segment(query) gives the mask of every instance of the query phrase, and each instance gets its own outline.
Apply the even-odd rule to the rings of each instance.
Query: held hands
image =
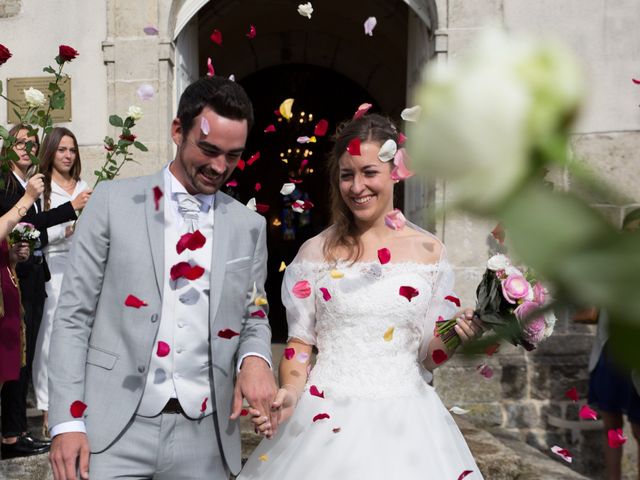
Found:
[[[278,391],[272,405],[272,409],[276,409],[278,413],[278,422],[281,423],[291,417],[296,407],[299,396],[297,391],[293,385],[285,384]],[[262,414],[254,408],[250,408],[248,413],[252,416],[251,420],[255,428],[255,432],[267,438],[271,438],[275,433],[267,416]]]
[[[484,327],[483,323],[478,316],[474,315],[474,311],[469,307],[458,312],[456,316],[457,318],[457,324],[454,328],[460,339],[463,344],[480,337],[484,331]]]
[[[73,205],[74,210],[82,210],[86,205],[93,191],[92,189],[86,189],[79,194],[75,199],[71,201],[72,207]]]
[[[26,195],[31,199],[33,204],[37,200],[44,191],[44,175],[40,173],[33,176],[28,180],[25,191]]]
[[[49,459],[53,472],[54,480],[77,480],[78,478],[85,480],[89,479],[89,445],[86,433],[76,432],[60,433],[53,438],[49,455]],[[80,476],[76,476],[76,471],[80,471]]]

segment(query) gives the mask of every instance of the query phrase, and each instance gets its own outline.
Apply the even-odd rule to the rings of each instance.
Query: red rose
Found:
[[[60,45],[59,48],[59,56],[62,61],[67,62],[65,61],[70,61],[76,58],[79,54],[80,53],[73,48],[69,46],[65,45]]]
[[[4,45],[0,44],[0,65],[5,64],[12,55],[11,53]]]
[[[126,134],[121,134],[119,137],[120,139],[132,142],[134,142],[137,137],[133,134],[125,135]]]

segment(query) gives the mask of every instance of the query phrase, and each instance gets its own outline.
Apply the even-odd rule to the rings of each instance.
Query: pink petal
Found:
[[[406,142],[407,138],[402,132],[399,132],[397,144],[400,146],[401,146]]]
[[[170,347],[166,342],[162,341],[158,341],[156,353],[158,357],[166,357],[170,352]]]
[[[410,302],[412,298],[416,297],[419,293],[419,291],[413,287],[409,286],[401,286],[399,290],[400,295],[405,297]]]
[[[432,354],[432,358],[435,364],[438,365],[444,362],[448,359],[448,356],[444,350],[440,349],[435,349]]]
[[[572,457],[571,453],[567,450],[558,446],[552,446],[551,451],[555,454],[559,456],[564,460],[569,463],[572,463]]]
[[[633,79],[632,77],[632,82],[635,84],[640,85],[640,80],[636,79]]]
[[[276,131],[275,126],[272,124],[271,124],[264,129],[264,133],[272,133]]]
[[[263,214],[268,212],[270,208],[270,206],[266,204],[256,204],[256,209],[258,213],[262,213]]]
[[[75,400],[70,406],[70,412],[72,417],[75,418],[80,418],[83,416],[85,409],[86,411],[87,406],[85,403],[79,400]]]
[[[322,287],[319,289],[322,293],[323,298],[325,301],[329,301],[332,298],[327,288]]]
[[[200,412],[203,413],[206,411],[207,407],[207,405],[208,397],[205,397],[201,405],[201,407]]]
[[[296,139],[297,143],[304,144],[309,143],[310,139],[310,137],[306,136],[301,136]]]
[[[284,349],[283,355],[287,360],[291,360],[295,355],[295,349],[290,347]]]
[[[254,186],[256,192],[259,192],[261,189],[262,188],[261,183],[260,184],[259,182],[255,184],[255,188]]]
[[[148,306],[148,304],[137,297],[133,295],[129,294],[125,300],[125,306],[139,309],[139,308],[144,306]]]
[[[213,66],[212,61],[210,57],[208,57],[207,60],[207,67],[208,71],[207,76],[212,77],[215,75],[215,71]]]
[[[316,385],[311,385],[309,391],[310,395],[315,396],[321,398],[325,398],[324,396],[324,392],[320,392]]]
[[[566,391],[564,395],[568,398],[575,402],[579,401],[579,396],[576,387],[573,387]]]
[[[493,371],[491,367],[484,363],[480,365],[477,368],[482,376],[488,379],[492,377],[494,372]]]
[[[388,248],[382,248],[377,251],[378,258],[381,264],[385,264],[389,262],[391,258],[391,254]]]
[[[154,186],[153,189],[154,202],[155,206],[155,210],[158,211],[159,209],[159,202],[163,195],[163,193],[159,186]]]
[[[155,91],[153,86],[147,83],[145,83],[140,85],[136,91],[136,94],[141,101],[146,101],[150,100],[154,97]]]
[[[365,35],[372,36],[373,36],[373,30],[376,26],[377,22],[376,18],[372,16],[372,17],[367,18],[365,22],[364,23],[364,29]]]
[[[313,422],[315,422],[324,419],[330,419],[330,418],[329,414],[325,413],[319,413],[313,417]]]
[[[303,180],[301,179],[294,179],[290,177],[289,176],[289,181],[292,183],[299,184],[303,182]]]
[[[249,167],[250,166],[257,161],[260,157],[260,153],[259,151],[255,153],[246,161],[246,163]]]
[[[354,120],[360,118],[368,112],[368,111],[373,105],[369,103],[362,103],[358,108],[353,117]]]
[[[608,443],[611,448],[620,448],[627,441],[627,437],[623,433],[623,429],[617,428],[619,429],[612,429],[608,430]]]
[[[392,172],[391,176],[394,181],[400,181],[404,180],[413,176],[413,172],[409,170],[406,166],[406,152],[404,148],[399,148],[394,157],[394,163],[395,167]]]
[[[240,159],[238,162],[237,167],[240,171],[243,171],[245,169],[246,163],[244,160]]]
[[[237,187],[238,185],[238,184],[237,180],[233,179],[225,184],[225,186],[230,187]]]
[[[467,476],[474,472],[471,470],[464,470],[459,476],[457,480],[462,480]]]
[[[305,352],[302,352],[297,355],[296,360],[300,363],[306,363],[309,359],[309,354]]]
[[[203,116],[202,115],[200,125],[201,131],[202,133],[205,137],[209,135],[210,131],[210,127],[207,119]]]
[[[291,292],[298,298],[306,298],[310,296],[311,292],[311,286],[309,282],[305,280],[297,281]]]
[[[325,136],[328,130],[328,121],[325,119],[321,119],[316,125],[314,129],[314,135],[320,137]]]
[[[357,137],[352,139],[349,143],[347,147],[347,151],[350,155],[355,156],[360,156],[361,152],[360,148],[361,142],[360,138]]]
[[[450,295],[449,295],[445,297],[445,300],[447,300],[453,303],[458,307],[462,306],[460,301],[457,297]]]
[[[231,329],[227,328],[226,329],[220,330],[217,335],[222,338],[226,339],[230,339],[236,336],[239,336],[240,334]]]
[[[247,38],[251,39],[255,38],[257,31],[256,33],[256,29],[252,23],[249,27],[249,32],[246,34]]]
[[[210,36],[210,39],[215,43],[219,45],[223,44],[222,43],[222,34],[219,30],[215,29]]]
[[[597,420],[597,413],[587,405],[583,405],[580,410],[579,412],[579,416],[581,419],[590,420]]]
[[[406,224],[406,219],[403,214],[399,209],[395,209],[389,213],[385,215],[385,225],[393,230],[400,230],[404,228]]]
[[[150,36],[159,34],[159,30],[154,26],[147,26],[143,28],[143,30],[145,34]]]

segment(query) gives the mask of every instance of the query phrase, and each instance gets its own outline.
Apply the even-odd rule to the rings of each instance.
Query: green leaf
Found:
[[[52,109],[63,109],[65,104],[65,96],[64,92],[60,91],[55,91],[51,96],[50,101],[50,105]]]
[[[0,96],[3,92],[3,83],[4,82],[0,81]]]
[[[50,66],[46,66],[48,67],[43,68],[43,71],[47,73],[54,74],[56,74],[56,71]]]
[[[50,134],[53,129],[53,126],[51,125],[49,125],[44,128],[45,135],[46,134]]]
[[[29,153],[29,157],[33,165],[37,165],[39,164],[39,160],[38,157],[31,153]]]
[[[0,138],[4,139],[5,141],[9,138],[9,134],[7,129],[4,126],[0,125]]]
[[[124,127],[129,129],[133,127],[135,123],[134,124],[134,120],[130,117],[126,117],[124,121]]]
[[[54,82],[50,82],[48,87],[51,93],[55,92],[60,90],[59,86]]]
[[[138,141],[134,141],[134,146],[141,151],[146,152],[148,151],[148,149],[145,145]]]
[[[12,149],[8,149],[10,150],[7,150],[7,157],[13,162],[18,162],[20,159],[19,155]]]
[[[117,115],[111,115],[109,118],[109,122],[112,126],[119,127],[123,127],[123,121],[121,117]]]

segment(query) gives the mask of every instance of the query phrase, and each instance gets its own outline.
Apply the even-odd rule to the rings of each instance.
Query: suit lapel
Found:
[[[145,215],[150,248],[159,295],[162,297],[164,280],[164,201],[164,169],[151,177],[145,196]],[[156,205],[154,189],[157,186],[163,193],[163,197],[159,199],[157,210]]]
[[[212,253],[210,275],[210,324],[213,325],[220,302],[227,258],[230,234],[230,228],[225,196],[222,192],[217,192],[214,207],[214,220]]]

